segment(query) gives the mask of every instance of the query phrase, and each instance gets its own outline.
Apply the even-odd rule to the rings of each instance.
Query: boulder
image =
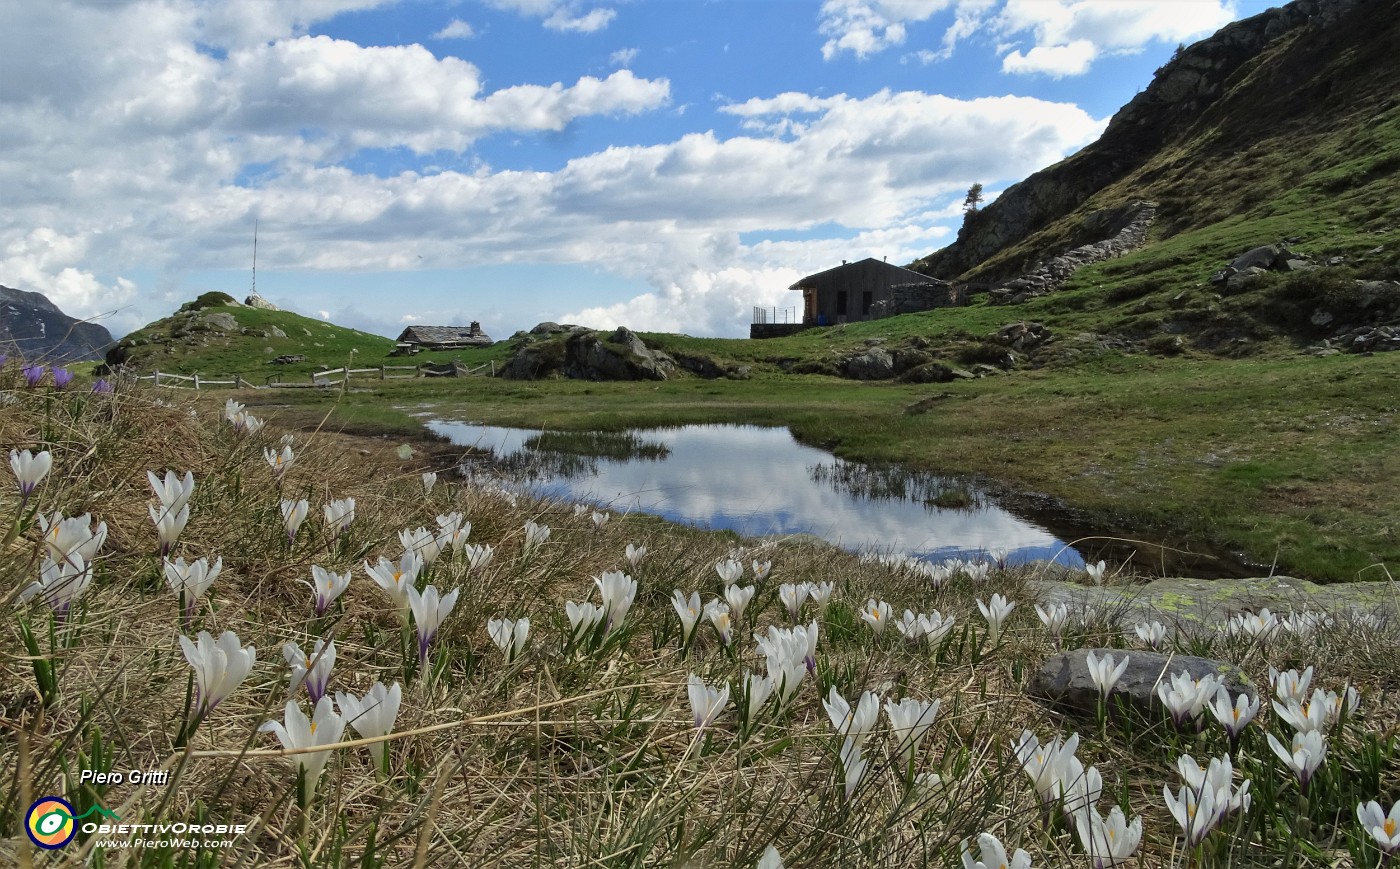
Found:
[[[279,309],[273,304],[255,292],[245,298],[243,305],[250,307],[265,310],[275,311]]]
[[[1238,256],[1230,263],[1229,267],[1237,272],[1242,272],[1252,267],[1267,269],[1272,269],[1279,260],[1284,249],[1277,245],[1271,244],[1254,248]]]
[[[858,355],[850,357],[843,361],[841,368],[844,377],[859,380],[880,380],[893,378],[895,369],[893,357],[886,351],[878,347],[873,347]]]
[[[949,366],[935,362],[932,362],[913,368],[903,373],[899,379],[904,382],[915,383],[937,383],[946,382],[956,379],[955,373]]]
[[[213,331],[228,333],[237,332],[240,328],[237,320],[232,314],[225,312],[206,312],[200,315],[199,322],[203,327]]]
[[[1209,674],[1223,681],[1232,694],[1244,693],[1254,697],[1257,691],[1239,668],[1228,663],[1194,656],[1174,655],[1148,651],[1100,648],[1075,650],[1051,655],[1034,673],[1027,688],[1031,695],[1061,709],[1091,712],[1097,707],[1099,693],[1090,677],[1086,656],[1092,651],[1098,659],[1111,654],[1117,662],[1125,655],[1129,658],[1127,667],[1110,696],[1122,698],[1144,713],[1162,709],[1157,694],[1157,684],[1169,682],[1174,675],[1185,671],[1198,680]]]
[[[276,364],[280,365],[300,363],[306,361],[306,356],[299,354],[289,354],[277,356],[266,364]]]

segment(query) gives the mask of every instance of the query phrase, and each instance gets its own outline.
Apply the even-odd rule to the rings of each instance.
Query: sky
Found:
[[[1176,49],[1269,6],[1262,0],[309,0],[0,0],[0,280],[2,285],[44,293],[69,314],[103,323],[118,337],[213,289],[244,299],[253,287],[253,240],[257,225],[257,292],[281,308],[391,337],[408,325],[480,325],[498,340],[542,321],[731,337],[746,335],[754,307],[796,308],[801,300],[786,288],[805,275],[870,255],[904,265],[953,240],[968,186],[981,182],[991,200],[999,190],[1090,143]]]

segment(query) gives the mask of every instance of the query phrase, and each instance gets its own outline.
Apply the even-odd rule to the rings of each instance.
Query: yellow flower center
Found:
[[[316,722],[313,721],[310,726],[310,734],[314,735],[318,726]]]
[[[1394,837],[1397,831],[1397,821],[1393,818],[1387,818],[1382,825],[1382,829],[1388,837]]]

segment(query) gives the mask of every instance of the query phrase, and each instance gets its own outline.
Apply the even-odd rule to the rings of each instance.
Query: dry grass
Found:
[[[211,406],[162,405],[149,390],[94,396],[18,389],[13,368],[0,370],[0,437],[7,446],[50,450],[55,467],[32,501],[42,512],[93,513],[111,528],[94,580],[49,649],[43,599],[17,606],[16,593],[37,577],[41,547],[32,520],[0,556],[0,729],[0,856],[36,867],[78,858],[113,866],[751,866],[770,842],[791,866],[920,866],[956,864],[959,841],[988,829],[1031,852],[1037,866],[1082,865],[1086,859],[1065,827],[1049,829],[1008,745],[1026,727],[1041,735],[1082,730],[1081,758],[1104,771],[1104,804],[1123,803],[1146,820],[1140,866],[1168,865],[1182,855],[1160,795],[1177,751],[1218,752],[1214,733],[1175,748],[1160,722],[1123,722],[1096,733],[1092,722],[1064,719],[1025,696],[1022,684],[1051,648],[1026,582],[1035,568],[995,571],[986,583],[953,580],[941,588],[809,542],[746,542],[744,558],[774,561],[739,627],[733,660],[703,623],[688,658],[681,659],[671,591],[699,589],[707,600],[721,589],[713,565],[737,544],[734,537],[673,527],[644,517],[615,517],[602,531],[568,506],[514,498],[480,484],[445,479],[425,498],[416,465],[391,451],[321,432],[295,439],[296,460],[279,486],[261,455],[281,431],[238,437]],[[463,592],[433,647],[440,675],[410,681],[390,742],[391,773],[377,781],[364,741],[347,729],[306,812],[299,810],[287,753],[258,725],[280,718],[289,694],[281,644],[333,635],[339,653],[329,688],[362,694],[373,681],[405,681],[397,616],[384,593],[365,576],[361,561],[400,554],[399,529],[428,526],[450,509],[472,521],[471,542],[496,545],[496,559],[482,571],[444,556],[427,581]],[[180,747],[177,742],[188,702],[190,670],[180,652],[181,610],[160,574],[145,471],[169,468],[195,473],[192,518],[175,551],[187,558],[222,556],[224,570],[197,611],[197,628],[233,632],[259,650],[253,673]],[[838,588],[822,624],[818,671],[788,710],[743,739],[731,708],[702,739],[696,740],[684,683],[691,672],[715,686],[763,667],[749,636],[770,624],[786,624],[778,583],[833,580]],[[1387,783],[1369,798],[1395,800],[1397,787],[1395,634],[1344,634],[1320,655],[1215,645],[1259,678],[1269,664],[1317,663],[1323,685],[1354,679],[1366,695],[1370,717],[1338,741],[1334,804],[1341,806],[1376,776]],[[942,711],[919,756],[918,769],[942,775],[942,791],[908,791],[888,763],[889,735],[878,728],[867,754],[874,761],[853,798],[845,800],[835,741],[819,698],[833,685],[848,699],[870,689],[887,698],[943,699]],[[22,816],[31,798],[63,794],[81,811],[98,803],[128,823],[202,822],[251,825],[230,849],[98,848],[95,834],[50,853],[29,846]],[[592,577],[622,566],[626,543],[645,543],[650,554],[634,572],[640,589],[619,640],[599,655],[565,651],[564,601],[593,599]],[[1255,815],[1272,820],[1223,848],[1224,863],[1270,865],[1337,865],[1362,849],[1341,812],[1313,828],[1317,855],[1279,840],[1279,808],[1256,805]],[[857,614],[868,596],[917,611],[952,614],[958,626],[938,651],[908,646],[893,629],[876,641]],[[314,621],[306,585],[313,563],[356,575],[330,617]],[[485,633],[488,618],[530,616],[531,636],[524,658],[509,667]],[[975,600],[996,591],[1020,602],[1001,646],[987,650]],[[30,620],[58,677],[59,693],[46,704],[18,631],[18,615]],[[165,785],[78,785],[80,770],[170,770]],[[356,499],[356,518],[347,536],[334,541],[320,525],[320,505],[343,496]],[[276,505],[288,497],[310,499],[312,515],[289,552]],[[1110,618],[1102,614],[1073,635],[1074,645],[1124,645]],[[550,542],[528,557],[521,548],[527,519],[552,526]],[[1383,749],[1369,772],[1350,770],[1372,736]],[[15,521],[19,500],[8,483],[0,496],[2,521]],[[1256,792],[1288,792],[1280,778],[1256,783]]]

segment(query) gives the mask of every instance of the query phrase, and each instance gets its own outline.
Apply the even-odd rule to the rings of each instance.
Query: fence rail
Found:
[[[253,388],[253,384],[243,379],[238,374],[228,375],[231,379],[223,380],[214,380],[201,377],[198,372],[189,376],[163,372],[156,370],[151,375],[137,376],[137,381],[150,381],[156,386],[163,386],[169,388],[192,388],[198,390],[206,387],[229,386],[236,388]]]
[[[761,325],[770,324],[787,324],[800,322],[797,316],[797,311],[796,307],[782,308],[773,307],[769,308],[754,306],[752,323]]]

